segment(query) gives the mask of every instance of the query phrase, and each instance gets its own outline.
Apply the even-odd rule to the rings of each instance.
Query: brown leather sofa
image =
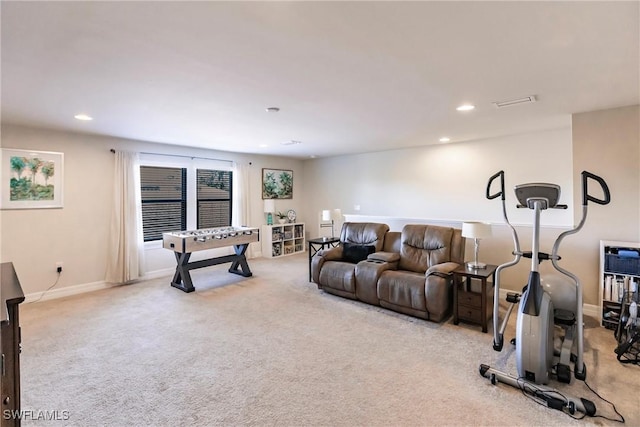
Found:
[[[445,320],[451,314],[453,305],[452,271],[464,262],[465,239],[461,235],[461,229],[429,225],[406,225],[401,232],[391,232],[386,224],[358,223],[345,223],[342,230],[340,246],[317,252],[312,261],[312,278],[319,288],[334,294],[380,306],[409,315],[438,322]],[[356,263],[343,259],[345,243],[349,253],[349,243],[376,247],[360,261],[356,256]],[[362,258],[363,252],[357,254]]]

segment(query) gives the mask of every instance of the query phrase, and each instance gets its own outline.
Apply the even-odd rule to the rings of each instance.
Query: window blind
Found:
[[[186,180],[186,168],[142,166],[140,168],[143,229],[144,241],[148,241],[162,239],[162,232],[186,230],[186,197],[187,193]]]
[[[205,228],[222,227],[231,225],[232,196],[232,172],[230,171],[203,169],[196,169],[197,193],[197,228]]]

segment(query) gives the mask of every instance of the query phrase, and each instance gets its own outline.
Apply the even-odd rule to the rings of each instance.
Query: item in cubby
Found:
[[[279,244],[273,244],[272,247],[272,255],[273,257],[280,256],[281,254],[281,245]]]

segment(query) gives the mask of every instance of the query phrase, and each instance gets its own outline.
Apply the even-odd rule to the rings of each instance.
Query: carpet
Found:
[[[251,259],[249,263],[254,275],[250,279],[227,273],[228,264],[192,271],[196,291],[188,294],[169,286],[170,276],[70,297],[21,305],[22,343],[22,408],[27,411],[63,414],[57,421],[23,420],[23,425],[135,426],[245,426],[450,426],[616,425],[599,417],[575,421],[565,414],[541,406],[507,385],[494,386],[477,372],[480,362],[516,374],[513,350],[507,347],[500,354],[492,350],[492,333],[483,334],[476,325],[453,325],[451,319],[437,324],[324,293],[308,282],[307,253],[275,259]],[[640,425],[640,367],[620,364],[615,360],[613,334],[589,318],[585,329],[588,384],[617,406],[629,425]],[[592,394],[582,382],[573,380],[571,385],[552,385],[595,402],[599,413],[615,419],[612,408]],[[505,339],[512,336],[516,317],[512,317]]]

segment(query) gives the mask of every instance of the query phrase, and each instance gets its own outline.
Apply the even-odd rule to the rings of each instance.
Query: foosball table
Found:
[[[252,276],[245,254],[250,243],[259,241],[259,229],[248,227],[220,227],[214,228],[171,232],[163,233],[163,247],[174,251],[177,263],[176,271],[170,285],[186,292],[191,292],[195,291],[190,274],[190,270],[231,262],[232,264],[228,271],[246,277]],[[210,258],[189,263],[192,252],[224,247],[233,246],[235,254]]]

